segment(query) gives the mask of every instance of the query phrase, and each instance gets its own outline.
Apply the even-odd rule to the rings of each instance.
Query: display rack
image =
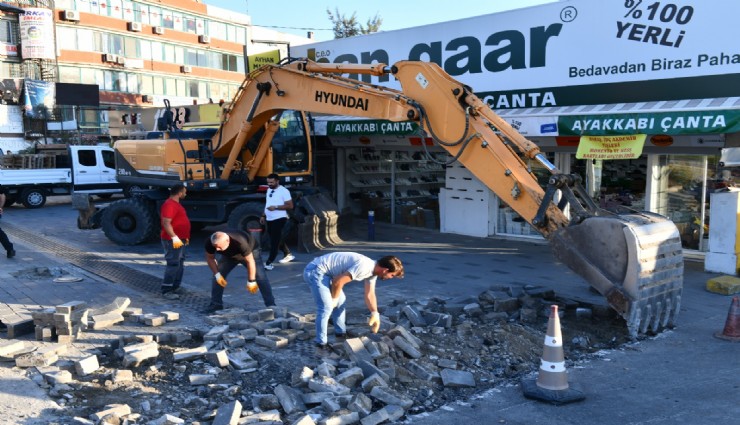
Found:
[[[347,180],[351,199],[360,203],[362,215],[371,209],[376,211],[376,219],[390,221],[390,205],[395,202],[397,221],[409,221],[404,218],[409,207],[426,207],[429,200],[436,202],[440,189],[445,183],[445,167],[436,161],[444,161],[448,155],[443,152],[432,152],[434,160],[427,160],[425,152],[417,150],[381,150],[373,148],[351,148],[346,150],[346,156],[348,167]]]

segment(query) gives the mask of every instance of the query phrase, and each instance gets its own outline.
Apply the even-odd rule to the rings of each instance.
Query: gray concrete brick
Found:
[[[441,376],[442,382],[445,387],[476,387],[474,376],[471,372],[457,370],[447,369],[443,369],[440,374]]]
[[[20,319],[14,319],[8,320],[4,319],[3,322],[6,326],[7,338],[12,339],[25,335],[30,334],[35,332],[35,326],[32,319],[26,318]]]
[[[207,385],[216,382],[218,376],[211,374],[192,374],[188,377],[191,385],[194,386]]]
[[[335,377],[335,380],[341,384],[349,388],[353,388],[360,382],[364,379],[364,375],[362,369],[358,367],[353,367],[340,374]]]
[[[217,413],[213,421],[212,420],[212,425],[235,425],[237,424],[242,411],[242,405],[237,399],[231,402],[218,408]]]
[[[229,365],[229,361],[226,349],[213,352],[206,352],[205,357],[207,362],[214,366],[223,368]]]
[[[312,391],[319,392],[331,392],[336,395],[345,395],[350,393],[350,389],[345,386],[338,383],[337,381],[330,377],[315,377],[308,382],[309,387]]]
[[[277,396],[273,394],[252,394],[251,399],[253,408],[262,411],[276,410],[282,407]]]
[[[84,376],[88,375],[97,371],[100,367],[97,356],[96,355],[92,355],[85,358],[75,361],[74,364],[75,370],[78,376]]]
[[[120,417],[132,414],[131,408],[125,404],[113,404],[111,405],[107,405],[105,409],[97,412],[91,415],[90,419],[96,422],[100,421],[104,417],[110,414],[114,414]]]
[[[374,386],[370,392],[370,396],[388,405],[398,405],[406,409],[411,407],[413,405],[413,401],[405,398],[389,388],[390,387]]]
[[[307,408],[302,399],[301,393],[293,388],[286,385],[280,384],[275,387],[275,393],[285,413],[289,415],[298,411],[303,411]]]
[[[399,335],[395,337],[393,341],[395,346],[411,358],[416,359],[422,357],[422,353],[407,340],[403,337]]]
[[[173,353],[173,360],[177,362],[178,361],[188,361],[200,358],[206,355],[208,349],[204,346],[200,346],[190,349],[180,350]]]
[[[411,322],[412,326],[419,327],[425,327],[427,324],[426,319],[422,315],[420,311],[414,306],[406,305],[401,309],[401,313]]]

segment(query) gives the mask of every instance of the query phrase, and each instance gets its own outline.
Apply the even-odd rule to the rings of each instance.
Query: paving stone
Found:
[[[361,387],[365,393],[370,393],[372,389],[376,386],[386,386],[388,385],[387,381],[382,378],[379,374],[373,374],[367,378],[362,381]]]
[[[166,322],[170,322],[177,321],[180,319],[180,313],[172,311],[163,311],[159,314],[165,318]]]
[[[88,307],[87,303],[83,301],[72,301],[55,306],[56,312],[61,313],[71,314],[73,311],[87,309]]]
[[[433,312],[423,311],[422,314],[429,326],[437,326],[445,328],[450,328],[452,325],[452,317],[450,314]]]
[[[388,422],[393,422],[401,418],[405,414],[405,410],[401,406],[393,405],[388,405],[364,418],[360,421],[361,425],[377,425],[387,421]]]
[[[323,420],[319,421],[319,425],[349,425],[357,423],[360,420],[359,415],[357,412],[346,411],[346,413],[338,414],[330,417]]]
[[[6,326],[7,338],[12,339],[25,335],[30,334],[35,332],[35,326],[32,319],[19,319],[13,320],[3,319],[3,324],[7,325]]]
[[[309,405],[314,405],[321,404],[325,399],[330,398],[336,396],[331,392],[310,392],[308,393],[302,393],[302,397],[304,404]]]
[[[207,384],[215,383],[217,379],[217,376],[212,374],[190,374],[189,377],[189,381],[192,386],[209,385]]]
[[[401,309],[401,313],[410,321],[413,326],[418,327],[423,327],[427,326],[426,320],[422,315],[420,311],[414,306],[406,305]]]
[[[393,341],[395,346],[405,353],[405,354],[414,359],[418,359],[418,358],[422,357],[422,353],[407,340],[403,337],[399,335],[395,337]]]
[[[106,405],[104,410],[102,410],[91,415],[89,419],[95,421],[99,421],[104,417],[110,414],[114,414],[120,417],[125,416],[131,414],[131,409],[128,405],[124,404],[113,404],[111,405]]]
[[[138,366],[145,361],[151,359],[158,357],[159,353],[158,349],[159,345],[155,342],[147,342],[149,343],[134,344],[123,348],[124,352],[123,363],[124,367],[134,367]]]
[[[218,408],[217,413],[211,425],[236,425],[241,414],[242,410],[242,405],[237,399],[231,402]]]
[[[224,333],[229,331],[229,325],[222,325],[220,326],[216,326],[210,329],[202,338],[206,341],[219,341]]]
[[[246,350],[229,350],[227,354],[229,361],[233,367],[239,370],[245,370],[255,368],[259,366],[258,362],[251,357]]]
[[[353,367],[340,374],[335,377],[335,380],[341,384],[349,388],[353,388],[360,382],[364,379],[364,375],[362,369],[358,367]]]
[[[476,385],[474,377],[472,373],[465,371],[456,370],[448,369],[443,369],[440,373],[443,385],[447,387],[475,387]]]
[[[359,413],[360,417],[364,417],[370,415],[372,412],[373,401],[368,396],[363,393],[356,393],[351,399],[347,406],[348,409]]]
[[[304,414],[294,420],[291,425],[316,425],[315,421],[313,419],[310,415]]]
[[[46,355],[40,355],[37,353],[31,353],[25,354],[15,357],[15,362],[16,366],[20,368],[36,367],[45,366],[49,366],[53,364],[58,360],[58,356],[56,354]]]
[[[337,396],[329,397],[323,400],[321,404],[325,411],[331,414],[337,412],[342,409],[346,408],[351,398],[350,394],[344,396]]]
[[[96,330],[106,329],[124,321],[124,317],[119,313],[112,312],[91,317],[94,322],[92,328]]]
[[[289,386],[281,384],[275,387],[275,394],[277,397],[286,414],[291,414],[298,411],[306,410],[306,406],[304,403],[300,392]]]
[[[395,392],[388,387],[378,386],[374,386],[370,392],[370,396],[371,396],[384,403],[388,405],[399,405],[405,409],[409,408],[413,405],[413,401],[405,398]]]
[[[80,360],[75,361],[74,366],[76,372],[78,376],[86,376],[97,371],[100,367],[97,356],[96,355],[92,355],[87,357]]]
[[[282,348],[288,346],[288,339],[277,335],[268,335],[264,336],[257,336],[255,339],[255,343],[269,348],[274,349]]]
[[[69,371],[65,370],[56,370],[58,371],[53,371],[45,373],[43,375],[47,382],[52,385],[65,384],[73,381],[73,376]]]
[[[246,415],[241,418],[238,423],[241,424],[257,424],[261,425],[276,424],[282,424],[280,413],[278,410],[269,410],[271,411],[262,412],[251,414]]]
[[[387,373],[376,366],[374,362],[363,361],[357,362],[357,366],[361,368],[364,376],[371,376],[374,374],[378,374],[384,381],[389,382],[391,377]]]
[[[123,312],[127,309],[131,302],[131,300],[127,297],[116,297],[113,302],[109,303],[109,304],[99,308],[93,309],[90,311],[90,315],[94,317],[94,316],[112,313],[123,315]],[[79,307],[72,309],[78,311]]]
[[[200,346],[194,348],[177,351],[173,353],[173,360],[177,362],[178,361],[189,361],[203,357],[207,354],[208,350],[205,346]]]
[[[207,362],[214,366],[223,368],[229,365],[229,361],[228,356],[226,350],[221,350],[214,352],[206,352],[205,357]]]
[[[431,371],[426,368],[420,364],[414,361],[410,361],[406,364],[406,368],[414,375],[418,378],[428,382],[439,381],[441,376],[435,371]]]
[[[336,395],[345,395],[350,393],[350,389],[343,385],[339,383],[331,377],[315,377],[308,382],[309,387],[312,391],[321,392],[331,392]]]
[[[373,358],[369,352],[368,352],[360,338],[349,338],[344,341],[343,346],[345,350],[348,354],[351,360],[359,364],[362,361],[373,363]]]
[[[22,341],[0,341],[0,357],[6,357],[11,355],[14,353],[21,351],[24,347],[25,343]]]
[[[730,295],[740,293],[740,278],[736,276],[723,275],[709,279],[706,284],[707,291],[714,293],[725,295]]]
[[[140,319],[141,323],[145,324],[147,326],[157,327],[162,326],[166,324],[166,319],[163,315],[146,314]]]
[[[396,326],[388,333],[388,337],[395,338],[395,336],[400,335],[405,339],[417,349],[421,348],[423,342],[419,338],[415,336],[404,327],[402,326]]]

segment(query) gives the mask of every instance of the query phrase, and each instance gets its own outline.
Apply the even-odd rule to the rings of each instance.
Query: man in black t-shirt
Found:
[[[0,226],[0,243],[7,252],[7,258],[13,258],[16,253],[13,245],[10,241],[6,233],[5,233]],[[0,217],[2,217],[3,207],[5,203],[6,197],[6,190],[0,183]]]
[[[223,292],[227,284],[226,277],[238,264],[242,264],[246,267],[248,280],[246,289],[253,294],[259,290],[267,307],[276,306],[269,281],[262,265],[261,255],[258,241],[252,235],[242,231],[228,229],[230,230],[215,232],[205,243],[205,256],[208,266],[213,273],[211,303],[205,312],[210,313],[223,308]],[[216,253],[220,254],[217,261]]]

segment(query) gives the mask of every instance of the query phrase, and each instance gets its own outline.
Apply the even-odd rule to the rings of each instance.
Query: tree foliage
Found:
[[[365,25],[360,24],[355,11],[349,17],[339,12],[338,8],[335,8],[335,12],[333,13],[327,8],[327,12],[329,19],[332,22],[335,39],[351,37],[363,34],[367,34],[379,31],[380,27],[382,24],[382,18],[377,14],[372,18],[368,19]]]

